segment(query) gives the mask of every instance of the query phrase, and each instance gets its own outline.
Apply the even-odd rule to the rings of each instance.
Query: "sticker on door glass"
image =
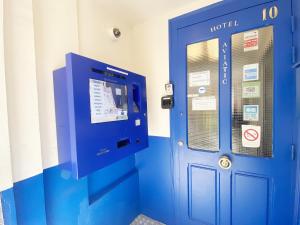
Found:
[[[259,80],[259,64],[257,63],[253,64],[251,64],[245,65],[243,67],[243,81],[255,81]]]
[[[198,94],[188,94],[187,97],[190,98],[198,97],[200,95]]]
[[[208,70],[206,71],[195,72],[189,73],[189,87],[210,86],[210,71]]]
[[[242,125],[242,145],[243,147],[252,148],[258,148],[260,147],[261,137],[261,128],[260,126],[248,125]]]
[[[202,94],[206,93],[206,87],[202,86],[204,87],[200,87],[198,90],[198,93],[201,94]]]
[[[195,111],[211,111],[216,110],[216,97],[214,96],[207,96],[205,97],[196,97],[192,99],[192,110]]]
[[[243,108],[243,120],[246,121],[259,121],[259,105],[244,105]]]
[[[242,98],[259,98],[260,96],[260,81],[255,81],[257,82],[243,82],[242,85]]]
[[[252,51],[254,50],[258,50],[259,46],[259,31],[257,30],[252,30],[254,31],[249,31],[244,33],[244,52]]]

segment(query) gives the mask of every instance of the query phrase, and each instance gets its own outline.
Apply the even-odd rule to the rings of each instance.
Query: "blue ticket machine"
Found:
[[[54,85],[56,116],[57,132],[59,155],[59,161],[65,169],[71,170],[74,177],[78,179],[115,162],[148,146],[147,110],[146,97],[146,86],[145,77],[104,63],[81,56],[73,53],[66,54],[66,66],[54,71]]]

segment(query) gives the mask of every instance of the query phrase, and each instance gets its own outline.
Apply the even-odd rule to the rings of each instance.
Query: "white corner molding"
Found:
[[[9,142],[8,121],[7,112],[7,108],[5,76],[4,54],[3,35],[3,0],[0,0],[0,192],[9,188],[12,187],[12,175],[11,160],[11,156]],[[1,197],[0,202],[1,204]]]
[[[41,140],[43,167],[44,169],[58,165],[58,154],[56,134],[55,106],[54,101],[53,76],[53,70],[57,69],[65,65],[65,54],[69,52],[78,52],[79,45],[78,36],[77,0],[52,0],[48,1],[33,1],[33,15],[34,27],[36,76],[37,80],[39,120]]]
[[[38,100],[35,56],[34,41],[32,0],[4,0],[4,45],[5,67],[5,72],[7,96],[9,133],[10,139],[10,145],[12,157],[13,178],[14,182],[20,181],[38,174],[42,172],[42,161],[39,122]]]

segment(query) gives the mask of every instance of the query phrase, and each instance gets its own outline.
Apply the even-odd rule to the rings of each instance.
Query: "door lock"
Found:
[[[227,170],[231,168],[232,164],[232,163],[229,157],[225,155],[224,155],[222,156],[221,156],[218,162],[219,166],[223,169]]]

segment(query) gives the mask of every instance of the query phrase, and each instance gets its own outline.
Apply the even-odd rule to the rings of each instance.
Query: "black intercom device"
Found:
[[[162,109],[169,109],[173,108],[174,104],[173,91],[173,84],[169,83],[167,84],[165,84],[165,89],[166,95],[161,98],[161,105]]]
[[[171,109],[174,105],[173,96],[163,96],[161,99],[161,107],[164,109]]]

